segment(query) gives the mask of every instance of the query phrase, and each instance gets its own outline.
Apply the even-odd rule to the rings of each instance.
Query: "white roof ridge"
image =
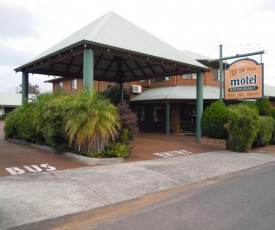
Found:
[[[86,39],[88,38],[89,40],[93,40],[97,37],[100,32],[104,27],[106,24],[115,13],[111,11],[109,12],[102,17],[102,21],[101,19],[95,28],[90,32],[86,38]]]

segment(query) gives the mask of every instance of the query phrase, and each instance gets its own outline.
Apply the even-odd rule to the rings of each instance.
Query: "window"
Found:
[[[155,123],[156,122],[165,120],[163,118],[162,106],[160,105],[155,105],[154,108],[153,115]]]
[[[214,78],[213,79],[217,81],[220,81],[220,70],[218,69],[214,69]]]
[[[73,79],[71,82],[71,88],[72,90],[76,90],[77,88],[77,79]]]
[[[145,121],[145,107],[143,104],[141,107],[140,105],[139,112],[139,121]]]
[[[140,83],[144,83],[146,81],[144,80],[139,80]]]
[[[182,79],[185,79],[183,80],[188,79],[197,79],[197,74],[195,73],[192,73],[188,74],[184,74],[182,75]]]
[[[156,82],[169,81],[170,77],[159,77],[161,78],[156,78],[155,80]]]
[[[63,82],[58,82],[57,85],[57,89],[63,89]]]

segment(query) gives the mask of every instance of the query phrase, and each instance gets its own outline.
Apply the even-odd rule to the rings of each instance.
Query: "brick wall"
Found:
[[[138,85],[142,86],[142,92],[144,92],[149,88],[153,88],[169,86],[184,85],[190,86],[191,85],[196,85],[196,79],[183,79],[181,75],[176,75],[178,76],[171,76],[170,75],[169,80],[162,81],[158,81],[155,79],[146,80],[141,82],[141,81],[128,82],[124,83],[124,89],[127,94],[130,95],[130,99],[131,99],[139,95],[140,94],[134,94],[130,93],[132,84],[133,85]],[[77,88],[76,90],[72,89],[72,80],[74,80],[69,78],[65,78],[61,80],[59,79],[55,79],[57,80],[53,82],[53,91],[56,91],[58,83],[62,81],[63,83],[63,91],[69,93],[74,93],[79,91],[83,89],[83,80],[81,79],[77,79]],[[204,85],[214,86],[218,87],[220,83],[219,82],[219,81],[214,80],[214,71],[213,69],[209,72],[205,72],[204,75],[204,80],[203,78]],[[94,90],[99,91],[103,91],[107,89],[108,85],[115,85],[116,83],[107,82],[99,81],[94,81]]]

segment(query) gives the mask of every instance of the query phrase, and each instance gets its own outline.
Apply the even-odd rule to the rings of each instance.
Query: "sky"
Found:
[[[275,4],[274,0],[233,0],[229,1],[219,0],[141,0],[136,1],[126,0],[77,0],[0,0],[0,93],[15,93],[21,83],[22,73],[15,73],[14,69],[26,63],[33,58],[73,33],[107,13],[112,11],[169,44],[179,50],[187,50],[213,58],[219,58],[219,45],[223,45],[223,57],[265,50],[266,54],[249,57],[259,62],[264,62],[264,83],[275,86]],[[33,75],[29,74],[29,83],[39,85],[41,92],[48,92],[52,90],[52,84],[43,82],[53,78],[45,75]]]

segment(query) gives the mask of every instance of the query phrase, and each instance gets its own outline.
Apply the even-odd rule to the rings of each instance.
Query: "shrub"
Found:
[[[5,121],[4,131],[5,135],[5,139],[10,138],[18,138],[18,112],[19,108],[17,108],[11,112],[6,116]]]
[[[103,97],[103,96],[92,90],[86,89],[76,95],[72,96],[68,96],[64,101],[64,106],[66,110],[66,114],[64,118],[66,124],[65,129],[67,135],[69,139],[69,146],[76,145],[79,151],[98,152],[102,152],[109,144],[110,140],[115,140],[119,133],[120,127],[120,123],[118,111],[117,107],[112,104],[109,100]]]
[[[17,114],[18,124],[18,138],[27,141],[34,142],[35,140],[36,135],[35,134],[35,130],[33,124],[33,115],[34,105],[35,104],[26,102],[19,108],[18,112],[20,112]]]
[[[255,110],[257,114],[259,114],[259,110],[257,105],[253,102],[249,101],[243,101],[240,103],[248,106],[248,107]]]
[[[206,108],[202,116],[202,129],[203,135],[205,135],[211,138],[215,138],[222,139],[227,138],[227,132],[224,127],[224,124],[228,122],[228,118],[229,114],[228,109],[222,101],[218,100]]]
[[[53,94],[47,94],[39,95],[35,101],[34,118],[34,124],[36,131],[37,137],[36,142],[45,144],[50,146],[55,149],[59,149],[59,146],[63,146],[66,141],[64,129],[64,117],[65,113],[62,101],[64,97],[60,92]]]
[[[130,147],[126,143],[114,142],[109,145],[107,150],[103,151],[102,154],[105,157],[127,157],[129,155],[128,151]]]
[[[275,118],[273,121],[273,128],[272,137],[270,143],[271,144],[273,144],[274,146],[275,142]]]
[[[262,116],[270,116],[271,114],[270,102],[269,101],[267,98],[262,98],[264,99],[260,99],[256,101],[256,106],[258,107],[259,111],[259,115]]]
[[[238,152],[248,152],[251,148],[254,138],[256,137],[260,127],[260,119],[258,115],[255,110],[250,108],[247,105],[241,104],[230,107],[229,112],[229,118],[228,122],[226,126],[228,132],[227,149]]]
[[[121,95],[120,85],[118,84],[114,85],[108,85],[107,89],[103,92],[103,95],[107,97],[114,105],[118,105],[121,101],[121,97],[120,93]],[[123,99],[128,101],[129,97],[125,91],[123,89]]]
[[[138,119],[135,113],[131,112],[129,104],[126,102],[124,101],[118,104],[118,109],[120,117],[121,123],[121,128],[122,130],[127,129],[128,131],[128,136],[129,140],[130,140],[134,139],[138,131],[137,122]]]
[[[17,107],[16,109],[9,113],[5,120],[5,125],[4,130],[5,134],[5,138],[16,138],[28,141],[34,141],[35,139],[35,133],[32,121],[33,119],[33,112],[34,104],[25,102],[22,106]]]
[[[268,145],[272,138],[273,129],[273,125],[274,121],[272,117],[262,116],[260,116],[260,128],[255,139],[254,138],[253,146],[264,146]]]
[[[275,108],[272,108],[271,111],[271,115],[274,120],[275,120]]]

